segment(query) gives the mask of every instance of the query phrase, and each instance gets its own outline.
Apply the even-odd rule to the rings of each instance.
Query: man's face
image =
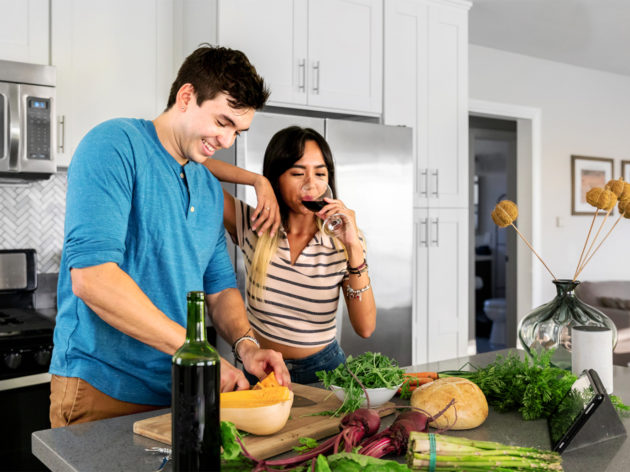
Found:
[[[214,99],[204,101],[201,106],[197,106],[196,95],[192,96],[185,109],[180,115],[182,126],[180,127],[179,146],[183,158],[202,164],[206,159],[212,157],[215,151],[222,148],[229,148],[239,134],[249,128],[255,112],[254,108],[236,109],[229,106],[228,95],[220,92]]]

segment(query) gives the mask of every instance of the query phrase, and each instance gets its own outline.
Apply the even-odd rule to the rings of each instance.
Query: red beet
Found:
[[[357,409],[357,410],[344,416],[340,424],[341,432],[330,438],[315,448],[303,454],[291,458],[269,461],[260,461],[250,455],[241,443],[245,456],[254,461],[256,465],[253,471],[259,471],[270,470],[269,467],[291,466],[294,467],[315,458],[320,454],[337,453],[342,446],[344,451],[350,452],[355,447],[364,439],[376,433],[380,426],[380,417],[377,411],[367,409]]]
[[[407,448],[409,435],[411,431],[427,432],[429,423],[443,414],[449,407],[453,405],[454,401],[453,399],[444,409],[434,416],[431,416],[427,413],[414,410],[406,411],[400,414],[394,421],[390,427],[386,429],[365,441],[358,453],[369,456],[379,458],[391,453],[401,455],[405,453]]]

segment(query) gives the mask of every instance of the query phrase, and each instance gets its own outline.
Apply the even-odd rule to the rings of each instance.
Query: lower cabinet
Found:
[[[468,234],[469,212],[467,208],[414,208],[414,307],[412,328],[413,332],[412,359],[413,364],[430,362],[467,355],[469,313],[468,286]]]

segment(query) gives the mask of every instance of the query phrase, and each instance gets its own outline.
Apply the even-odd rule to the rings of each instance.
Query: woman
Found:
[[[269,199],[255,210],[224,191],[224,226],[243,252],[247,276],[247,308],[254,335],[261,347],[277,350],[283,354],[293,382],[309,383],[318,381],[315,371],[332,370],[345,361],[345,355],[336,340],[336,314],[341,286],[352,326],[357,334],[367,339],[374,331],[376,310],[367,270],[365,247],[357,227],[354,212],[337,199],[325,199],[327,204],[316,214],[303,205],[303,189],[319,181],[329,184],[335,196],[334,165],[330,149],[324,138],[312,129],[293,126],[280,131],[273,136],[265,152],[263,174],[273,189],[277,202],[282,226],[276,231],[272,215],[256,233],[255,227],[264,213],[274,214],[273,199]],[[244,170],[225,166],[212,161],[206,164],[220,179],[242,183],[253,183],[252,174]],[[322,229],[322,221],[333,214],[342,216],[343,225],[331,236]]]

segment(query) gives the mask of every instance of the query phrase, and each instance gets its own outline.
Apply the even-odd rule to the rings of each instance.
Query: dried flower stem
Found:
[[[540,261],[548,271],[550,273],[554,280],[558,280],[555,276],[539,255],[523,235],[513,223],[509,224],[515,229],[517,233],[525,243],[538,258]]]
[[[591,259],[607,238],[611,233],[622,217],[620,214],[618,218],[599,244],[591,254],[585,261],[582,266],[576,274],[573,280],[577,279],[577,278],[586,265]]]
[[[599,211],[599,208],[597,208],[594,214],[583,248],[579,258],[577,266],[574,274],[573,281],[575,281],[579,273],[580,266],[582,262],[585,250],[589,240],[594,224],[595,221]]]
[[[591,251],[596,242],[598,237],[606,222],[606,221],[612,210],[612,207],[605,215],[603,220],[588,249],[584,258],[585,261],[590,260],[590,256],[593,254]],[[584,262],[578,270],[574,278],[575,280],[586,264]]]

